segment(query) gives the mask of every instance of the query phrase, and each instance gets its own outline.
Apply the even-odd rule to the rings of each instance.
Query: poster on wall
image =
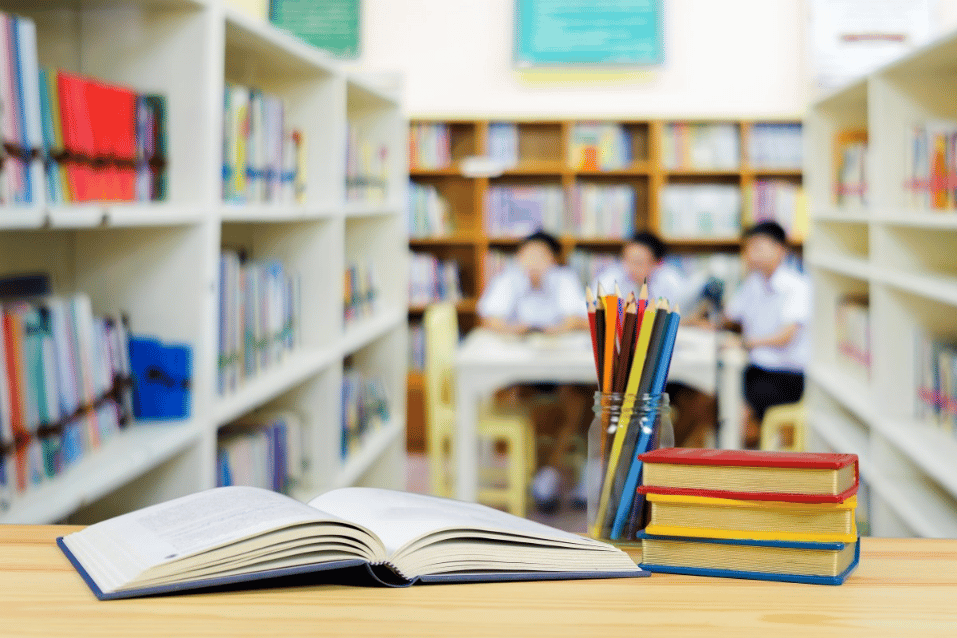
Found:
[[[868,73],[926,42],[931,37],[931,15],[935,0],[811,0],[809,22],[811,78],[812,86],[818,92],[830,90]]]
[[[521,67],[572,65],[652,65],[662,63],[664,55],[662,33],[662,0],[515,0],[515,65]]]
[[[335,57],[341,59],[355,59],[359,56],[360,0],[270,0],[269,14],[271,22],[278,27],[290,32],[306,42],[329,52]]]

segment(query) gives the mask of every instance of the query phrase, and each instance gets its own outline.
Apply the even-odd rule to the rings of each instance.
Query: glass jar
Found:
[[[588,433],[588,456],[586,470],[588,534],[594,538],[616,541],[633,540],[637,531],[644,528],[644,498],[636,492],[641,476],[641,463],[636,458],[637,454],[663,447],[674,447],[674,434],[668,394],[642,395],[596,392],[593,410],[595,415]]]

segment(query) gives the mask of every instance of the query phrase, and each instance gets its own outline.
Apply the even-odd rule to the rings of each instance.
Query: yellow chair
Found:
[[[453,440],[456,417],[454,394],[454,357],[458,339],[457,315],[454,305],[446,302],[428,306],[423,321],[426,342],[425,383],[426,451],[429,459],[431,492],[437,496],[452,496],[454,492],[453,459]],[[477,431],[481,441],[494,449],[495,444],[505,444],[508,464],[506,468],[481,468],[478,500],[485,504],[503,506],[508,512],[520,516],[525,516],[528,487],[535,464],[535,444],[533,423],[527,412],[516,409],[511,411],[494,408],[490,401],[479,408]]]
[[[774,406],[766,410],[761,427],[761,435],[760,446],[761,450],[774,451],[791,451],[800,452],[806,449],[806,411],[803,402]],[[785,443],[784,433],[790,428],[792,433],[790,446]]]

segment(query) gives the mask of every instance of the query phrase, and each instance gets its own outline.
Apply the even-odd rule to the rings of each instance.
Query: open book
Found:
[[[649,575],[621,550],[602,542],[572,534],[480,505],[440,498],[372,488],[346,488],[328,492],[305,504],[269,490],[244,487],[225,487],[208,490],[109,519],[58,539],[58,544],[99,599],[125,598],[201,588],[310,572],[351,568],[367,582],[395,586],[428,583],[628,577]]]

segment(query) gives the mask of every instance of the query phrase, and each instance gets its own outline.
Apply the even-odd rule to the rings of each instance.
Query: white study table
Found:
[[[478,445],[476,433],[478,407],[481,400],[499,389],[513,384],[537,382],[595,384],[596,373],[590,338],[587,332],[578,332],[557,336],[533,335],[522,338],[498,334],[482,329],[475,329],[463,340],[456,355],[456,385],[457,429],[455,435],[456,498],[468,501],[476,500],[478,485]],[[718,389],[718,332],[682,325],[678,331],[668,381],[680,382],[707,394],[714,394]],[[740,392],[740,368],[724,365],[720,388],[722,392]],[[721,441],[734,447],[734,441]],[[739,430],[736,426],[725,430]]]

